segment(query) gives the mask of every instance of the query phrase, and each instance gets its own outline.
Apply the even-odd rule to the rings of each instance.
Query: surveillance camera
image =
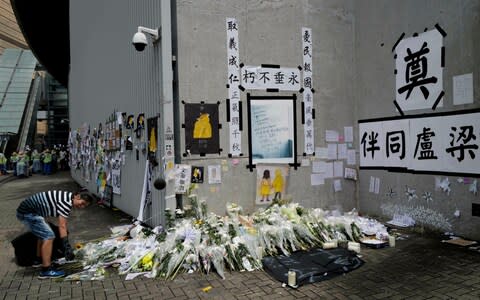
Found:
[[[132,43],[137,51],[143,51],[147,45],[147,39],[145,34],[141,32],[138,32],[134,34],[132,41]]]
[[[157,42],[160,38],[159,30],[158,28],[154,29],[147,28],[145,27],[139,26],[137,31],[134,35],[132,41],[132,43],[137,51],[143,51],[148,43],[147,40],[146,33],[150,35],[153,43]]]

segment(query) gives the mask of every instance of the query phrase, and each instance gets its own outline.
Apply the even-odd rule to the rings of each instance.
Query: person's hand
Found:
[[[74,252],[73,254],[73,249],[70,244],[68,240],[68,237],[66,237],[62,239],[64,250],[64,255],[66,260],[69,261],[73,260],[75,257]]]

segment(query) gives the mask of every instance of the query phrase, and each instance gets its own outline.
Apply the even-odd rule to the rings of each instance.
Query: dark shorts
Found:
[[[32,214],[21,214],[17,213],[17,218],[27,226],[33,234],[41,240],[47,240],[54,239],[55,235],[51,228],[47,223],[43,217],[38,215]]]

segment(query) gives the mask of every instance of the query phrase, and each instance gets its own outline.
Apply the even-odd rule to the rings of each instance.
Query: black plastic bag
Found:
[[[364,262],[357,256],[355,252],[340,248],[325,250],[316,248],[306,251],[298,251],[293,253],[289,256],[282,255],[278,256],[271,256],[263,258],[262,262],[264,270],[277,280],[284,283],[288,283],[288,271],[294,271],[296,274],[296,285],[299,286],[309,283],[317,282],[329,279],[338,275],[346,273],[362,266]]]
[[[37,241],[37,237],[30,232],[27,232],[20,235],[11,241],[13,247],[14,247],[16,263],[20,266],[31,266],[33,263],[36,257]],[[51,223],[48,223],[52,229],[55,235],[52,251],[52,260],[58,259],[64,257],[64,249],[62,241],[61,242],[58,226]]]

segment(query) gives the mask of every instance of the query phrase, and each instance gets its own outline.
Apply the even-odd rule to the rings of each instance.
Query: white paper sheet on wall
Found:
[[[313,161],[312,164],[312,173],[325,173],[326,171],[326,162],[322,161]]]
[[[326,130],[325,132],[325,136],[326,142],[338,142],[339,140],[339,133],[337,131],[333,130]]]
[[[333,160],[337,159],[337,144],[329,143],[327,149],[328,147],[328,159]]]
[[[347,165],[355,165],[356,163],[356,151],[354,149],[350,149],[348,150],[347,151]]]
[[[454,105],[457,105],[473,103],[473,75],[474,74],[470,73],[453,77],[453,101]]]
[[[333,178],[334,176],[334,171],[333,162],[326,162],[325,165],[326,170],[325,168],[324,178]]]
[[[337,148],[338,155],[338,159],[347,159],[348,155],[347,154],[347,145],[345,143],[341,143],[339,144],[338,145],[338,150]]]
[[[396,84],[395,93],[396,91],[395,99],[398,105],[403,111],[419,109],[432,109],[433,106],[439,107],[443,107],[443,98],[437,102],[443,90],[443,71],[442,58],[443,36],[439,30],[434,29],[409,38],[404,38],[399,41],[395,48],[395,67],[396,73],[395,78]],[[421,71],[423,80],[432,80],[427,84],[417,86],[415,79]],[[420,53],[424,51],[421,56],[422,64],[418,63],[415,54]],[[417,68],[411,68],[416,63]]]
[[[300,81],[294,80],[287,80],[287,78],[301,78],[300,71],[298,68],[287,68],[283,67],[277,68],[273,68],[248,65],[241,68],[241,74],[249,74],[249,76],[242,76],[240,80],[242,86],[248,90],[256,90],[277,89],[281,91],[297,91],[301,89]],[[284,80],[273,80],[277,74],[283,76]],[[265,80],[267,79],[273,79],[271,80]]]
[[[336,192],[338,192],[342,191],[342,186],[341,181],[340,179],[336,179],[336,181],[335,179],[333,183],[334,187],[334,191]]]
[[[353,127],[351,126],[348,126],[344,127],[344,140],[346,143],[350,143],[353,142]]]
[[[315,157],[321,159],[328,159],[328,148],[326,147],[316,147],[315,150]]]
[[[375,194],[379,194],[380,188],[380,178],[376,177],[375,179],[375,183],[374,192]]]
[[[301,161],[301,166],[304,167],[310,166],[310,159],[306,158],[303,158]]]
[[[311,174],[311,185],[314,186],[319,185],[323,185],[325,183],[324,176],[323,174]]]
[[[336,177],[343,177],[343,172],[344,170],[343,165],[343,161],[334,161],[334,172],[333,176]]]
[[[209,165],[208,168],[208,183],[211,184],[220,184],[221,182],[221,166],[219,165]]]
[[[370,178],[369,191],[371,193],[373,193],[375,189],[375,177],[371,176]]]

